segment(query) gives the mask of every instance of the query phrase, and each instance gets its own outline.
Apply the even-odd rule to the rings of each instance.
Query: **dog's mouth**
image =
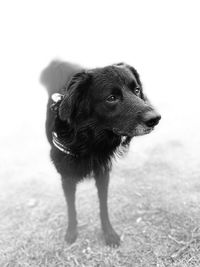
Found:
[[[130,136],[127,132],[120,130],[117,128],[113,128],[113,132],[117,135],[122,136],[129,136],[130,138]]]
[[[154,129],[154,127],[148,128],[143,128],[137,127],[139,128],[136,128],[134,132],[134,136],[140,136],[145,135],[151,133]]]
[[[113,132],[118,135],[123,136],[131,137],[132,139],[132,137],[145,135],[151,133],[154,129],[154,127],[149,127],[147,128],[142,125],[138,125],[133,131],[124,131],[117,128],[113,128]]]

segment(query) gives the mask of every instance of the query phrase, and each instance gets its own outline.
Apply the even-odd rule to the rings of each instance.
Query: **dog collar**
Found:
[[[63,144],[62,145],[62,141],[59,140],[57,135],[56,132],[52,132],[52,141],[55,147],[59,150],[66,154],[71,156],[75,157],[77,156],[73,153],[72,152],[72,151]]]
[[[57,134],[54,130],[52,133],[52,141],[55,147],[62,152],[68,155],[76,157],[74,156],[77,156],[73,153],[71,151],[65,144],[64,145],[61,139],[60,141]],[[50,108],[53,112],[57,114],[58,112],[59,107],[64,97],[64,96],[58,93],[56,93],[52,95],[51,98],[53,100],[53,104],[51,104]]]

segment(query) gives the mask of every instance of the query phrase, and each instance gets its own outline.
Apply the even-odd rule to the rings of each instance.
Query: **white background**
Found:
[[[167,1],[161,0],[141,1],[93,1],[86,0],[82,1],[7,1],[1,2],[0,15],[1,39],[0,48],[0,85],[1,143],[8,142],[8,150],[10,149],[8,140],[12,139],[19,143],[26,137],[36,136],[44,141],[44,130],[45,108],[47,96],[45,91],[39,82],[39,76],[41,71],[52,59],[57,58],[77,63],[87,67],[96,67],[123,61],[133,65],[139,72],[144,85],[144,90],[162,115],[162,122],[158,128],[157,134],[164,137],[173,136],[180,138],[189,133],[198,133],[199,129],[200,45],[199,29],[200,21],[200,12],[199,1]]]

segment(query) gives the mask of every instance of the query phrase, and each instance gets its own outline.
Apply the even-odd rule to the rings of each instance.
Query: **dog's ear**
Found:
[[[140,86],[141,88],[142,86],[142,85],[139,74],[135,68],[123,62],[118,63],[114,64],[115,66],[127,69],[135,76],[137,82]]]
[[[143,89],[142,87],[143,87],[141,82],[139,74],[136,69],[129,65],[126,65],[127,67],[134,75],[138,84],[139,84],[140,88]],[[145,94],[144,93],[142,89],[141,94],[141,98],[147,103],[145,104],[151,105],[150,101],[149,100]]]
[[[125,65],[126,67],[127,68],[128,68],[135,77],[137,82],[142,89],[142,85],[139,74],[135,68],[129,65]]]
[[[124,65],[127,69],[128,67],[129,72],[130,70],[131,72],[134,76],[135,77],[137,82],[141,89],[143,89],[142,82],[141,82],[139,73],[137,71],[135,68],[129,65],[126,64]],[[148,99],[147,98],[143,92],[143,90],[141,92],[141,97],[144,101],[148,103]]]
[[[87,94],[88,94],[88,89],[90,81],[90,74],[86,72],[81,72],[74,75],[67,86],[66,91],[66,92],[59,108],[59,116],[61,120],[71,122],[72,118],[75,119],[79,116],[81,115],[86,116],[89,111],[89,106]]]

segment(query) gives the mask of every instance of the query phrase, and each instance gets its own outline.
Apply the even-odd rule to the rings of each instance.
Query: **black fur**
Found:
[[[127,149],[133,136],[146,133],[145,131],[150,129],[145,124],[148,113],[148,120],[157,117],[156,125],[159,120],[158,115],[147,101],[142,92],[142,86],[139,75],[133,67],[121,63],[103,68],[99,68],[91,70],[84,70],[68,63],[58,62],[53,62],[42,74],[41,79],[47,88],[49,95],[49,99],[47,107],[46,134],[51,146],[51,158],[57,170],[61,175],[63,188],[68,205],[68,228],[66,236],[66,240],[70,243],[75,241],[77,234],[77,223],[75,207],[75,197],[76,183],[89,175],[93,174],[96,181],[100,203],[100,213],[101,221],[106,243],[113,246],[119,245],[120,241],[119,237],[112,227],[109,219],[107,205],[107,197],[109,178],[109,172],[111,168],[111,161],[113,156]],[[71,153],[67,155],[52,144],[52,131],[57,133],[59,139],[64,140],[64,144]],[[56,92],[62,94],[63,98],[58,107],[56,112],[53,112],[50,107],[52,106],[51,94]],[[140,87],[140,92],[136,96],[134,89]],[[61,71],[62,71],[62,79],[58,78]],[[56,86],[56,79],[58,79],[59,87]],[[112,95],[115,99],[114,101],[109,98]],[[139,129],[143,132],[138,134]]]

